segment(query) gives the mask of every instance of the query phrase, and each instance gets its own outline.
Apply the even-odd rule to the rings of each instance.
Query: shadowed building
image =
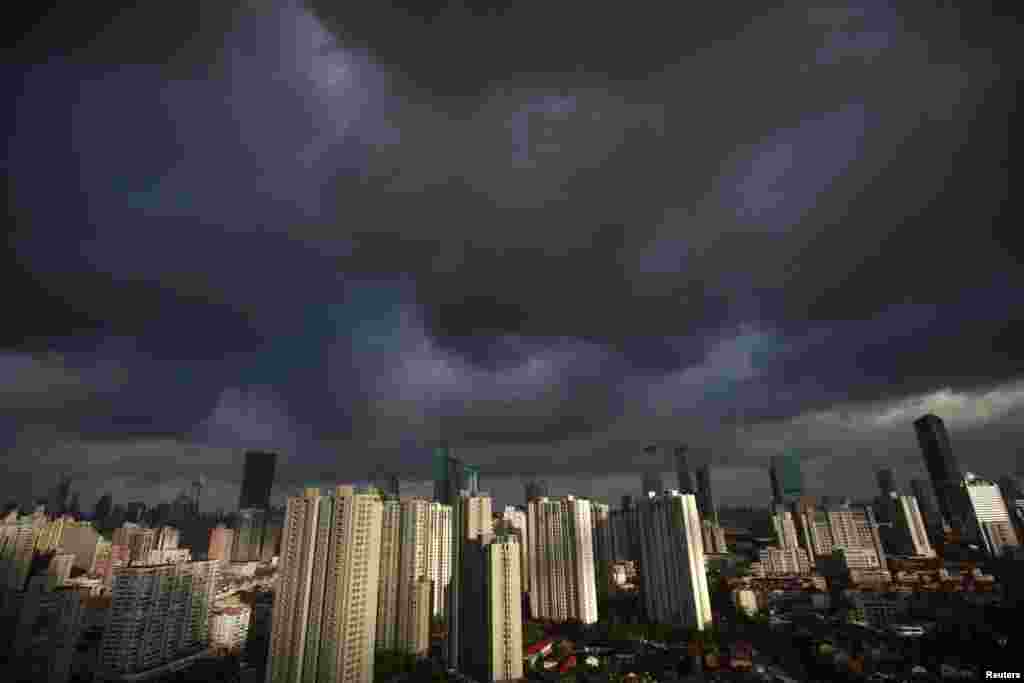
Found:
[[[915,421],[914,426],[929,475],[934,489],[936,502],[944,519],[952,528],[961,532],[965,531],[969,517],[968,510],[969,505],[965,498],[962,485],[963,474],[952,452],[950,440],[942,419],[929,413]]]
[[[687,455],[688,449],[687,445],[680,445],[675,448],[674,457],[678,483],[678,487],[681,492],[692,493],[696,491],[689,467]]]
[[[245,453],[244,472],[239,504],[239,510],[250,509],[269,509],[271,491],[273,484],[277,454],[266,452],[250,451]]]
[[[794,452],[790,451],[783,454],[771,457],[770,474],[773,498],[774,503],[788,503],[796,501],[804,494],[804,485],[799,456]]]
[[[711,484],[711,470],[710,465],[703,465],[696,470],[696,492],[698,507],[702,520],[709,520],[718,526],[719,522],[717,507],[714,502]]]

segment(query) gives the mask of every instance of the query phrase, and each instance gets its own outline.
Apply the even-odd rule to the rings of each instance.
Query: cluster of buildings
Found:
[[[78,672],[96,680],[145,680],[217,649],[237,651],[246,643],[253,609],[224,592],[223,587],[253,565],[273,566],[283,526],[269,503],[275,457],[272,453],[247,453],[239,514],[226,524],[209,525],[198,550],[181,545],[187,534],[173,524],[148,525],[143,504],[113,512],[109,495],[100,499],[95,520],[81,520],[74,514],[76,505],[64,505],[69,481],[63,478],[48,501],[42,502],[27,516],[12,508],[0,520],[0,638],[9,637],[20,679],[64,683]],[[169,514],[202,523],[198,516],[199,485],[187,502]],[[111,517],[121,524],[111,529]]]

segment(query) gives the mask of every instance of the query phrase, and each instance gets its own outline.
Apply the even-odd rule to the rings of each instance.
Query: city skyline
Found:
[[[246,450],[279,453],[274,502],[312,482],[354,481],[393,471],[408,485],[432,478],[427,443],[446,437],[501,504],[522,503],[521,472],[608,502],[638,490],[645,443],[687,443],[692,467],[712,462],[715,494],[725,505],[768,498],[763,472],[770,457],[788,449],[804,455],[808,489],[870,497],[874,467],[891,465],[901,482],[922,475],[910,422],[928,412],[946,421],[962,464],[995,479],[1018,470],[1024,443],[1024,343],[1013,307],[1024,292],[1019,231],[1006,157],[1015,95],[1016,43],[1005,24],[982,9],[869,6],[831,11],[797,3],[752,13],[656,8],[630,17],[588,6],[593,33],[578,37],[572,2],[540,16],[526,6],[493,21],[457,10],[409,16],[386,6],[361,14],[330,3],[273,0],[244,8],[125,13],[110,31],[100,9],[28,23],[4,79],[16,95],[8,126],[6,175],[12,208],[3,266],[5,291],[19,293],[0,336],[0,446],[8,457],[0,501],[46,496],[66,473],[87,511],[106,490],[117,500],[171,501],[204,474],[203,510],[239,500],[239,455]],[[603,30],[644,34],[642,48],[609,54]],[[524,53],[514,37],[536,24],[549,28]],[[450,45],[426,56],[421,44]]]

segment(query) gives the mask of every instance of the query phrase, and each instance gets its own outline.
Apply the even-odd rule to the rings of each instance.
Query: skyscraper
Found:
[[[596,586],[599,594],[604,594],[608,591],[610,565],[613,560],[613,543],[610,508],[607,504],[592,502],[593,548],[596,573]]]
[[[323,496],[318,488],[308,488],[302,497],[289,497],[272,622],[266,683],[372,683],[373,677],[383,504],[378,495],[356,491],[353,486],[338,486],[332,496]]]
[[[929,475],[934,489],[936,502],[944,519],[953,528],[963,532],[966,528],[968,518],[967,507],[962,486],[963,475],[953,454],[948,434],[942,419],[932,414],[926,414],[913,423]]]
[[[471,495],[476,495],[480,490],[480,470],[477,465],[463,464],[462,469],[462,473],[463,479],[462,484],[462,488],[470,492]]]
[[[227,562],[231,560],[234,531],[221,524],[211,530],[210,534],[208,558],[212,560]]]
[[[803,475],[801,470],[799,456],[793,451],[771,457],[770,474],[774,503],[789,503],[801,497],[804,493]]]
[[[528,530],[530,569],[530,609],[534,618],[560,622],[575,618],[582,623],[595,623],[598,618],[593,543],[593,525],[590,501],[569,496],[562,499],[541,498],[530,502],[528,514]]]
[[[434,449],[434,500],[447,505],[454,505],[460,491],[464,489],[464,474],[462,462],[452,455],[448,444],[443,442]]]
[[[483,682],[502,682],[523,679],[523,658],[521,594],[519,561],[521,557],[519,545],[514,537],[503,535],[490,540],[482,539],[467,542],[465,550],[465,576],[464,580],[465,634],[462,657],[463,667],[472,679]]]
[[[706,464],[697,468],[696,473],[696,492],[698,507],[702,520],[709,520],[717,526],[719,523],[718,511],[714,501],[711,483],[711,468],[709,464]]]
[[[529,582],[528,567],[528,530],[527,513],[512,506],[506,506],[502,514],[501,534],[515,536],[521,552],[520,565],[521,576],[520,585],[523,592],[528,591]],[[494,533],[500,534],[497,528]]]
[[[378,599],[378,606],[375,641],[377,650],[395,651],[398,646],[398,622],[401,545],[401,503],[395,499],[383,500]]]
[[[448,667],[459,669],[462,664],[461,659],[464,653],[463,642],[467,626],[463,621],[464,610],[462,584],[466,576],[464,568],[464,553],[467,542],[482,540],[487,541],[493,537],[492,499],[486,494],[473,496],[467,491],[460,491],[452,508],[452,526],[451,577],[449,583],[447,600],[448,638]]]
[[[446,602],[451,576],[452,534],[452,507],[434,501],[430,507],[430,539],[429,574],[432,585],[432,616],[437,617],[444,617],[446,610]]]
[[[274,478],[277,455],[269,452],[250,451],[245,453],[245,460],[242,486],[240,496],[239,509],[268,509]]]
[[[672,491],[640,502],[643,591],[648,621],[692,627],[703,630],[712,620],[709,592],[706,578],[701,523],[694,495]]]
[[[685,445],[680,445],[675,448],[674,457],[679,489],[682,492],[695,492],[694,482],[691,476],[687,455],[688,447]]]
[[[419,499],[406,499],[401,502],[399,577],[398,584],[398,632],[397,649],[410,654],[424,655],[429,647],[429,631],[422,628],[422,620],[425,615],[429,626],[430,595],[429,588],[424,601],[418,593],[421,580],[429,578],[430,540],[430,501]]]

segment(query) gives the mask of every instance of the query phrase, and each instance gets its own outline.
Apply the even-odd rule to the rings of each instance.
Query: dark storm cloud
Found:
[[[3,399],[24,424],[32,414],[83,438],[173,433],[211,452],[269,446],[295,454],[281,474],[288,483],[364,475],[372,460],[427,477],[424,442],[445,434],[495,473],[636,471],[639,441],[684,438],[740,469],[789,442],[799,442],[822,463],[854,451],[864,432],[797,419],[837,407],[1001,386],[1022,372],[1019,325],[1007,324],[1022,288],[1007,176],[1008,116],[1015,108],[1010,29],[974,6],[959,12],[865,2],[829,7],[792,3],[780,8],[608,8],[570,3],[465,9],[370,7],[284,1],[120,12],[113,21],[47,21],[28,37],[24,69],[4,71],[18,97],[6,168],[17,228],[11,246],[17,285],[38,315],[17,314],[5,374],[22,373]],[[62,350],[63,362],[40,367],[24,351]],[[238,462],[216,461],[224,482]],[[60,49],[43,49],[47,35],[62,37]]]

